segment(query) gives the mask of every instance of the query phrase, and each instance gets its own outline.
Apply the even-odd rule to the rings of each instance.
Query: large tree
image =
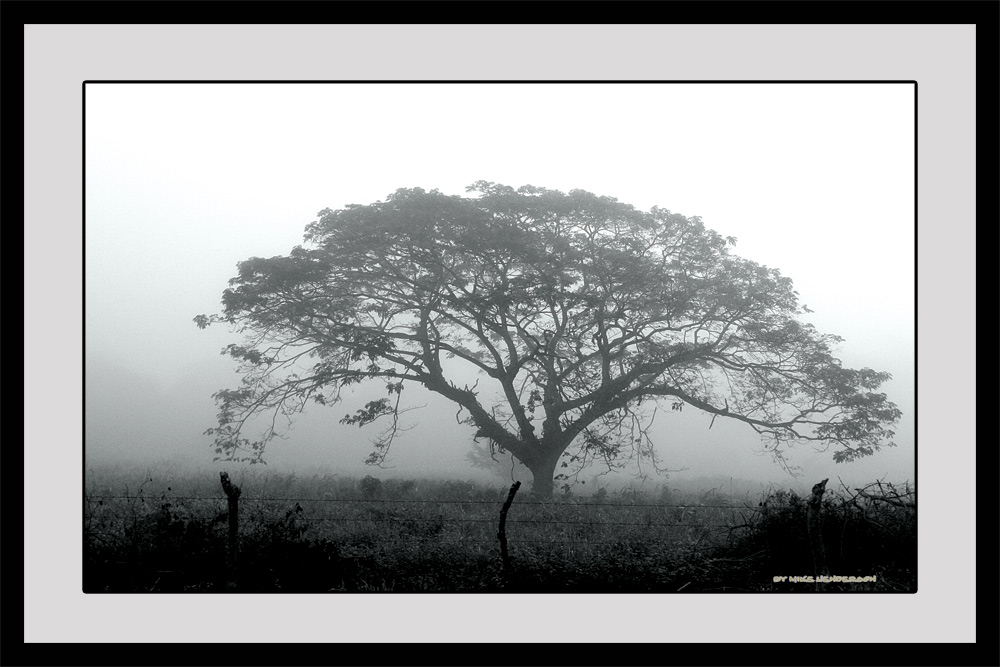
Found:
[[[223,350],[240,362],[241,387],[216,393],[220,425],[209,430],[221,458],[260,461],[267,441],[279,434],[279,417],[298,413],[311,401],[325,406],[339,401],[342,388],[367,381],[382,383],[386,395],[340,421],[360,425],[387,420],[368,462],[381,465],[398,431],[403,387],[413,382],[454,402],[472,434],[531,469],[535,494],[550,495],[560,462],[574,471],[599,459],[610,465],[630,457],[655,458],[648,428],[657,403],[678,411],[685,405],[750,426],[779,461],[787,443],[806,440],[833,447],[835,461],[850,461],[890,444],[900,412],[877,388],[890,377],[887,373],[843,368],[831,347],[841,340],[797,319],[804,311],[790,280],[778,272],[729,253],[734,241],[706,228],[701,220],[654,207],[648,213],[610,198],[575,189],[568,194],[535,186],[512,187],[481,181],[467,188],[479,196],[450,196],[417,188],[398,190],[384,201],[323,211],[288,256],[244,260],[224,293],[222,314],[195,317],[198,326],[227,322],[247,338]],[[261,415],[268,418],[260,436],[245,434]]]

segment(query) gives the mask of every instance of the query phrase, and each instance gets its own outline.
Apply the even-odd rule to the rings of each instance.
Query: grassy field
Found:
[[[788,492],[770,491],[757,498],[731,498],[716,492],[682,495],[662,489],[646,494],[627,492],[564,496],[538,503],[522,488],[508,512],[506,527],[510,562],[504,569],[497,534],[501,508],[510,488],[455,481],[354,479],[328,475],[302,476],[259,473],[232,479],[240,487],[237,592],[656,592],[814,592],[815,583],[774,582],[774,577],[814,575],[804,500]],[[86,592],[226,592],[228,511],[217,473],[178,475],[138,471],[88,470],[84,508],[84,588]],[[823,510],[824,541],[831,575],[875,576],[874,582],[828,584],[826,591],[916,591],[916,522],[914,509],[878,499],[827,493]]]

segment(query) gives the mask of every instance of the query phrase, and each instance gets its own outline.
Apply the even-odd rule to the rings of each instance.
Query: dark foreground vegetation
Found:
[[[815,592],[815,582],[774,581],[777,576],[804,577],[816,574],[806,529],[806,500],[791,492],[770,490],[755,498],[732,498],[713,492],[682,496],[667,489],[644,494],[603,489],[591,495],[568,495],[540,503],[522,490],[514,500],[505,523],[510,560],[505,569],[500,557],[497,522],[509,488],[450,481],[354,479],[331,476],[259,475],[233,479],[242,489],[238,513],[239,543],[235,570],[227,567],[228,513],[218,476],[208,473],[183,479],[90,472],[84,506],[84,591],[89,592],[486,592]],[[916,522],[913,490],[883,485],[827,491],[820,517],[830,575],[875,578],[865,583],[826,583],[826,592],[914,592],[916,588]]]

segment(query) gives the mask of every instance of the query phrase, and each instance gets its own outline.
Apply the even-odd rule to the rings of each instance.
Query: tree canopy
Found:
[[[787,444],[806,440],[833,447],[835,461],[850,461],[889,446],[900,411],[877,389],[890,377],[888,373],[844,368],[832,352],[840,337],[821,333],[797,318],[806,311],[787,276],[729,252],[735,241],[706,228],[701,220],[654,207],[648,213],[611,198],[576,189],[566,193],[534,186],[510,187],[480,180],[466,190],[478,196],[448,196],[435,190],[399,189],[384,201],[324,211],[306,228],[305,243],[284,256],[246,259],[223,294],[221,314],[195,317],[198,326],[227,322],[246,339],[223,350],[240,362],[241,387],[216,393],[220,424],[210,430],[219,457],[260,461],[267,442],[279,434],[279,417],[298,413],[309,403],[336,404],[344,387],[368,381],[384,383],[385,396],[340,420],[347,424],[387,423],[367,462],[381,464],[398,432],[404,386],[414,382],[454,402],[471,435],[520,460],[532,471],[535,493],[551,494],[558,462],[576,470],[597,460],[613,466],[630,457],[657,461],[648,428],[657,406],[678,410],[686,406],[749,425],[779,461]],[[263,434],[245,434],[252,417],[271,415]]]

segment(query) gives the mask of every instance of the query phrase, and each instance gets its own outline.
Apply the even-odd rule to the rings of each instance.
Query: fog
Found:
[[[837,354],[845,366],[891,372],[893,379],[881,388],[903,412],[893,447],[852,463],[833,464],[832,454],[803,443],[785,452],[802,477],[794,478],[777,466],[748,426],[697,412],[660,412],[651,433],[668,476],[651,476],[642,484],[765,486],[806,488],[825,476],[854,486],[876,479],[913,480],[915,460],[914,379],[914,89],[910,84],[90,84],[86,85],[85,361],[85,465],[168,466],[184,470],[217,470],[211,438],[202,433],[216,423],[212,392],[239,384],[234,363],[219,350],[240,338],[221,325],[199,330],[191,318],[220,311],[220,298],[241,259],[287,254],[319,210],[374,202],[405,186],[458,194],[476,180],[568,190],[580,188],[648,210],[653,204],[703,220],[707,227],[738,239],[734,253],[775,268],[792,279],[818,330],[844,337]],[[473,428],[456,423],[455,406],[417,386],[404,392],[409,405],[426,406],[404,415],[404,425],[414,427],[392,446],[387,471],[364,466],[379,424],[359,429],[338,422],[378,394],[361,387],[333,407],[310,406],[284,438],[268,444],[267,470],[403,477],[451,477],[503,484],[503,479],[469,465]],[[639,483],[634,470],[598,478],[596,467],[580,477],[587,485]]]

